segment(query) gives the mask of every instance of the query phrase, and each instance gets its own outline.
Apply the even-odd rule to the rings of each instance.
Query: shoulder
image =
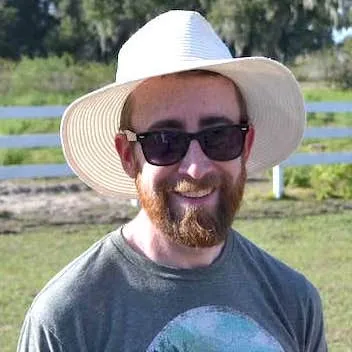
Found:
[[[274,300],[290,310],[290,314],[298,319],[306,319],[298,314],[306,315],[307,311],[313,309],[320,314],[321,306],[321,301],[320,296],[315,286],[301,273],[257,246],[257,245],[239,234],[235,232],[235,255],[239,255],[238,265],[242,266],[242,270],[248,275],[248,280],[257,283],[257,287],[269,297],[270,301]]]
[[[87,346],[94,346],[95,332],[103,335],[109,331],[109,319],[111,312],[111,302],[118,301],[117,293],[124,284],[124,276],[121,270],[125,269],[116,239],[120,234],[120,230],[115,230],[93,245],[54,276],[35,298],[27,314],[21,332],[18,351],[37,351],[39,345],[41,350],[49,350],[62,351],[70,345],[71,350],[83,350]]]
[[[99,294],[98,289],[105,278],[112,269],[113,263],[112,257],[116,251],[111,238],[114,232],[109,234],[94,244],[88,249],[65,267],[48,282],[35,298],[29,310],[28,315],[31,321],[39,324],[43,324],[55,334],[55,324],[60,321],[61,326],[65,325],[65,321],[69,321],[77,311],[84,310],[89,301],[93,301],[96,295]]]
[[[315,295],[316,289],[304,275],[269,253],[235,231],[235,253],[241,257],[241,261],[251,270],[254,270],[261,277],[265,278],[278,288],[281,286],[294,289],[309,295]]]
[[[292,328],[303,350],[312,351],[326,351],[326,344],[324,334],[324,329],[322,305],[319,293],[315,286],[301,273],[284,263],[239,234],[235,232],[235,253],[240,257],[237,262],[242,266],[242,270],[248,275],[247,280],[251,280],[256,283],[258,290],[271,306],[275,307],[275,311],[280,312],[281,316],[285,316],[288,322],[286,325]]]

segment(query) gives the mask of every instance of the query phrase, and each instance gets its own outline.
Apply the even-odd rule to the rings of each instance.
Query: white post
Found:
[[[130,202],[131,206],[138,208],[139,208],[139,200],[137,199],[130,199]]]
[[[284,167],[279,164],[273,167],[273,192],[276,199],[280,199],[282,196],[284,192]]]

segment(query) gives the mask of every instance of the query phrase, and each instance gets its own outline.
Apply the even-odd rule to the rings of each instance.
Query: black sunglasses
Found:
[[[228,161],[238,158],[242,152],[246,135],[249,129],[249,124],[241,124],[237,125],[229,125],[207,128],[195,133],[188,133],[180,131],[154,131],[142,133],[136,133],[129,130],[122,131],[126,136],[128,141],[136,142],[140,143],[145,157],[148,163],[159,166],[165,166],[174,164],[180,161],[186,155],[191,141],[195,139],[198,141],[204,154],[210,159],[217,161]]]

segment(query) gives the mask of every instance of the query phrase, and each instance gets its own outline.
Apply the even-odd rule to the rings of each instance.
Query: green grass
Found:
[[[352,151],[352,142],[351,138],[337,138],[335,139],[305,139],[299,149],[300,152],[321,152],[326,151],[330,152],[343,151]]]
[[[31,148],[29,149],[0,149],[0,165],[10,165],[33,164],[59,163],[65,162],[64,156],[61,148]]]
[[[305,100],[309,102],[318,101],[352,101],[351,94],[351,89],[341,90],[343,89],[333,89],[326,86],[323,81],[313,85],[309,84],[301,84],[302,89]]]
[[[323,300],[329,346],[331,352],[342,352],[351,351],[352,341],[352,296],[352,264],[351,211],[343,211],[339,213],[302,216],[297,215],[290,217],[273,218],[269,217],[246,220],[235,220],[235,228],[259,245],[291,266],[304,273],[320,291]],[[2,314],[0,316],[0,343],[3,352],[7,352],[15,350],[20,327],[27,309],[35,296],[47,281],[66,264],[113,228],[107,225],[89,226],[81,226],[71,227],[46,227],[38,228],[33,232],[28,232],[15,235],[0,236],[0,277],[0,306]],[[280,208],[296,201],[285,200],[281,202],[275,202]],[[271,207],[272,201],[265,201],[261,206]]]
[[[66,54],[60,57],[53,56],[31,59],[27,57],[22,57],[21,61],[13,62],[6,60],[0,60],[0,106],[13,105],[36,105],[67,104],[77,97],[112,81],[115,73],[116,63],[112,63],[107,65],[91,61],[91,62],[82,61],[77,63],[70,55]]]
[[[7,94],[0,96],[0,106],[26,106],[49,105],[67,105],[75,99],[84,94],[88,91],[67,92],[69,93],[52,92],[32,91],[29,93],[27,92],[19,95]]]
[[[344,127],[351,127],[352,125],[352,112],[348,113],[311,113],[307,114],[307,123],[308,127],[327,127],[327,126],[331,127],[335,126],[335,127],[339,126]],[[351,99],[352,102],[352,97]],[[352,96],[352,92],[351,95]]]
[[[0,127],[0,135],[17,135],[21,134],[42,133],[54,133],[59,131],[60,125],[60,118],[49,118],[45,119],[14,119],[2,120]]]

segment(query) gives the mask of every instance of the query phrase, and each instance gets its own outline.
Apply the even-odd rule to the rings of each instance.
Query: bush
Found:
[[[337,86],[343,89],[348,89],[352,88],[352,37],[345,40],[343,46],[335,52],[335,59],[332,63],[329,69],[327,76],[328,81]]]
[[[320,50],[306,55],[298,56],[293,64],[291,68],[298,80],[302,82],[308,81],[313,82],[313,81],[317,82],[324,81],[328,82],[331,86],[340,88],[345,90],[352,88],[352,36],[345,39],[343,45],[337,45],[333,47]],[[309,99],[313,101],[317,99]]]
[[[9,91],[11,86],[12,75],[16,65],[14,61],[7,60],[2,58],[0,58],[0,93],[1,95],[8,94]]]
[[[295,167],[285,169],[285,185],[306,188],[311,187],[314,191],[316,198],[320,200],[333,197],[347,199],[352,199],[352,164],[338,164],[334,165],[323,165]]]
[[[330,82],[342,89],[351,89],[352,87],[352,58],[350,57],[345,57],[340,60],[340,62],[338,62],[334,65],[332,73],[332,77],[330,78]]]
[[[53,56],[46,58],[38,58],[32,59],[25,57],[18,62],[12,73],[12,77],[10,89],[10,94],[16,96],[23,96],[38,92],[45,94],[61,94],[74,93],[81,94],[97,88],[109,82],[113,81],[114,75],[114,69],[113,65],[106,65],[93,62],[83,62],[75,63],[73,59],[70,55],[65,55],[61,57]]]
[[[17,165],[22,164],[25,158],[23,151],[18,149],[10,149],[12,150],[7,150],[2,152],[0,155],[0,165]]]
[[[330,197],[334,197],[346,199],[352,199],[352,164],[338,164],[336,165],[321,165],[313,167],[311,173],[311,185],[315,192],[317,199],[325,199]]]
[[[334,55],[332,50],[328,49],[324,49],[309,54],[298,56],[293,64],[290,68],[293,72],[296,78],[301,82],[321,82],[326,80],[326,75],[329,71],[331,66],[335,60]],[[316,100],[315,98],[310,100]]]
[[[311,167],[303,166],[301,167],[290,167],[285,169],[284,176],[284,180],[285,186],[289,185],[298,187],[307,188],[311,186],[310,181],[310,179]]]

